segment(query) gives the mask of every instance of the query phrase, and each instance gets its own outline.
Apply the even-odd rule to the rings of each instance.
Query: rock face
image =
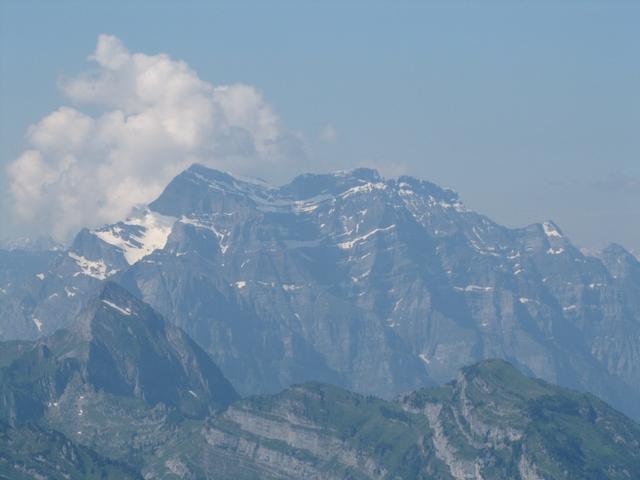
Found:
[[[62,327],[83,308],[84,298],[108,279],[119,282],[191,335],[209,353],[234,385],[243,393],[275,392],[291,384],[312,380],[332,383],[360,392],[391,398],[399,393],[450,380],[461,366],[486,358],[501,357],[548,381],[595,393],[636,418],[640,418],[640,263],[621,247],[610,247],[598,258],[583,256],[552,222],[508,230],[464,206],[455,192],[412,178],[383,179],[373,170],[363,169],[324,175],[302,175],[284,187],[274,187],[195,165],[175,178],[156,201],[123,222],[80,233],[70,249],[41,259],[19,283],[1,263],[0,324],[3,339],[34,338]]]
[[[173,465],[183,465],[193,476],[184,478],[205,478],[324,479],[451,478],[446,465],[435,457],[435,451],[428,438],[426,419],[422,415],[405,412],[401,405],[371,397],[365,397],[326,384],[308,383],[292,387],[279,394],[254,397],[237,402],[221,415],[207,422],[190,440],[188,449],[168,449],[149,467],[149,471],[160,477],[166,476]]]
[[[136,397],[151,405],[162,404],[176,408],[186,415],[200,417],[208,413],[211,408],[222,409],[238,397],[236,392],[207,354],[180,329],[167,322],[147,305],[132,296],[128,291],[114,283],[107,281],[100,295],[93,300],[77,319],[68,332],[63,330],[41,341],[59,358],[75,358],[81,362],[84,376],[94,389],[112,394]]]
[[[179,470],[181,478],[206,478],[229,479],[239,478],[292,479],[438,479],[479,480],[584,479],[588,478],[619,479],[636,478],[640,473],[640,427],[591,395],[577,393],[525,377],[509,364],[500,360],[489,360],[464,369],[456,381],[444,387],[417,391],[394,403],[354,394],[332,386],[314,383],[295,386],[277,395],[259,396],[237,402],[221,415],[209,421],[179,448],[165,448],[146,469],[148,475],[163,478]]]
[[[640,465],[640,439],[638,426],[592,395],[579,393],[525,377],[512,366],[501,360],[488,360],[463,369],[455,382],[439,389],[424,389],[405,396],[401,401],[407,411],[426,415],[433,434],[432,441],[438,458],[447,464],[454,478],[464,479],[499,478],[545,479],[558,478],[633,478]]]

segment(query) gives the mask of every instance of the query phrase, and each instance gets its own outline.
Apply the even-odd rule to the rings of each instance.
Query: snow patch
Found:
[[[453,209],[457,212],[460,213],[464,213],[468,211],[464,205],[464,204],[458,201],[451,203],[443,201],[441,201],[437,203],[441,207],[445,209]]]
[[[122,235],[126,232],[121,226],[117,225],[104,227],[99,230],[91,232],[106,243],[115,246],[121,250],[127,262],[131,265],[148,255],[154,251],[165,247],[169,235],[177,219],[174,217],[161,215],[146,209],[140,215],[129,218],[122,223],[126,226],[140,227],[137,232],[129,235]]]
[[[455,290],[469,292],[486,292],[493,291],[495,287],[488,286],[468,285],[464,287],[454,287]]]
[[[107,300],[103,299],[102,302],[108,306],[114,309],[124,315],[129,316],[130,316],[132,312],[129,308],[124,308],[117,305]]]
[[[542,225],[546,236],[551,237],[562,238],[561,234],[555,226],[550,222],[544,222]]]
[[[388,187],[382,182],[377,182],[375,183],[369,182],[364,184],[353,187],[340,194],[341,198],[346,198],[352,195],[360,193],[369,193],[375,190],[384,190]]]
[[[89,260],[83,256],[75,254],[74,252],[68,252],[68,256],[73,259],[81,270],[81,272],[77,272],[77,274],[82,274],[102,280],[103,280],[119,271],[115,269],[109,270],[103,260],[99,260],[95,261]]]
[[[371,231],[366,234],[356,238],[350,241],[340,243],[336,246],[341,249],[350,249],[359,243],[366,241],[372,236],[376,234],[381,232],[388,231],[396,227],[395,223],[394,225],[390,225],[386,227],[381,228],[377,228]]]
[[[525,297],[521,297],[520,296],[519,301],[521,304],[534,303],[538,303],[538,302],[532,299]]]
[[[351,279],[354,282],[358,282],[366,278],[370,275],[371,271],[371,269],[370,269],[358,276],[352,276]]]
[[[43,322],[36,318],[33,318],[33,321],[37,328],[40,333],[42,330]]]

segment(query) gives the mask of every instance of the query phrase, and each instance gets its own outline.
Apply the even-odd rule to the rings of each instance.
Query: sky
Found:
[[[134,1],[123,2],[1,0],[0,5],[0,189],[0,238],[40,232],[66,241],[80,227],[119,219],[135,204],[152,200],[169,178],[193,161],[282,184],[298,173],[374,166],[385,176],[414,175],[457,190],[467,206],[513,228],[551,219],[579,246],[595,251],[614,241],[640,254],[640,2],[596,1],[411,2],[407,1],[280,1],[262,2]]]

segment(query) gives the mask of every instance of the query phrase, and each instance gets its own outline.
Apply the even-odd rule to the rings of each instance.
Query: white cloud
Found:
[[[64,240],[80,228],[114,221],[125,216],[133,205],[150,201],[158,195],[171,178],[195,161],[221,169],[278,180],[275,171],[291,175],[291,167],[305,161],[304,141],[283,126],[278,116],[254,87],[240,84],[217,86],[203,80],[185,63],[163,54],[151,55],[131,52],[114,36],[100,35],[95,52],[88,58],[98,68],[62,82],[62,90],[76,108],[65,106],[47,115],[28,130],[29,148],[7,167],[16,217],[39,233],[51,233],[56,239]],[[80,111],[84,104],[100,114],[91,115]]]

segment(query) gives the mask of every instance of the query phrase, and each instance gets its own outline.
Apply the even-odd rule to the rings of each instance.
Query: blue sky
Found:
[[[614,241],[640,252],[640,3],[611,1],[510,2],[187,2],[168,1],[94,2],[43,2],[4,0],[0,8],[0,181],[5,192],[12,180],[4,169],[31,146],[25,137],[28,127],[63,105],[71,105],[90,115],[98,115],[102,106],[86,105],[80,109],[61,90],[60,83],[92,68],[86,58],[95,50],[98,34],[115,35],[129,51],[152,55],[162,52],[187,63],[201,79],[214,85],[248,84],[255,87],[288,130],[304,139],[307,155],[284,167],[271,179],[279,182],[299,172],[367,165],[377,166],[386,176],[405,172],[456,189],[468,206],[512,227],[553,218],[578,245],[595,249]],[[25,220],[3,225],[0,237],[33,229]],[[6,195],[1,197],[5,212],[14,208]],[[321,140],[329,125],[335,133],[328,142]]]

